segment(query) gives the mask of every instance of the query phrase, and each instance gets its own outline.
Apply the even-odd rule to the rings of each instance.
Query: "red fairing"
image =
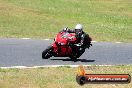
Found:
[[[68,42],[71,41],[69,42],[74,42],[75,44],[76,40],[75,33],[61,32],[59,32],[55,39],[55,42],[62,43],[63,45],[67,45]]]
[[[53,52],[57,52],[58,48],[56,44],[54,42],[52,45],[53,49],[54,47]]]
[[[72,48],[67,44],[70,43],[74,43],[74,45],[77,41],[77,40],[74,33],[63,32],[59,32],[55,38],[55,43],[52,44],[53,48],[53,52],[58,56],[67,56],[72,52]]]
[[[70,55],[68,54],[72,52],[72,51],[71,47],[65,46],[60,46],[60,53],[58,53],[58,56],[67,56]]]

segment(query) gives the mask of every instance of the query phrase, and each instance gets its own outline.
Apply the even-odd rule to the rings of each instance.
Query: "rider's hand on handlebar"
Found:
[[[76,46],[80,47],[82,45],[79,43],[74,45],[76,45]]]
[[[68,27],[66,27],[62,29],[64,30],[62,31],[65,31],[65,33],[68,29]]]

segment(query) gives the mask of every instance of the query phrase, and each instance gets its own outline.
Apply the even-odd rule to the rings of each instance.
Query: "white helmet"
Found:
[[[81,30],[82,31],[83,30],[83,26],[81,24],[77,24],[75,27],[75,29]]]
[[[75,27],[75,32],[76,36],[79,36],[77,37],[81,36],[83,30],[83,26],[81,24],[77,24]]]

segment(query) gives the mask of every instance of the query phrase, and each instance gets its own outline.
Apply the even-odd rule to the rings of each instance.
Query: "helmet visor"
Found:
[[[79,29],[75,29],[75,33],[78,33],[82,31]]]

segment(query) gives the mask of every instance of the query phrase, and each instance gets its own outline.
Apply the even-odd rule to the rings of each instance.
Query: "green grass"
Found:
[[[18,38],[22,37],[39,38],[54,38],[57,33],[64,27],[67,26],[70,28],[74,28],[75,24],[79,23],[83,23],[86,32],[89,33],[93,40],[102,41],[110,41],[114,42],[115,41],[132,42],[132,1],[130,0],[0,0],[0,37],[14,37]]]
[[[76,81],[77,68],[71,68],[67,66],[68,67],[64,67],[50,68],[52,67],[46,68],[42,68],[26,69],[0,69],[0,88],[131,88],[132,84],[132,83],[126,84],[86,84],[83,86],[78,85]],[[128,66],[122,65],[123,66],[116,65],[118,66],[90,66],[87,68],[86,66],[85,69],[87,74],[97,74],[95,73],[104,74],[128,74],[132,75],[132,65]]]

